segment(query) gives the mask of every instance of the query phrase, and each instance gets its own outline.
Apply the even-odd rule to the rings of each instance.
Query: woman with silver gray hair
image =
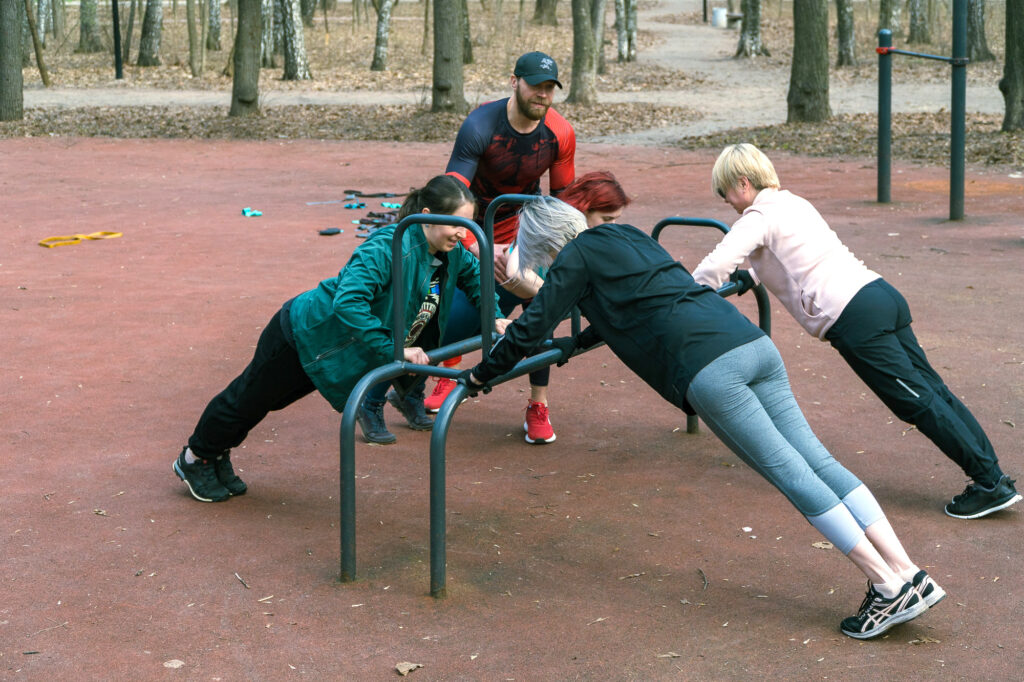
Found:
[[[474,391],[508,371],[522,358],[532,354],[576,305],[591,325],[577,336],[556,339],[551,343],[562,351],[561,365],[578,349],[604,342],[626,365],[667,400],[690,414],[698,414],[732,451],[781,491],[812,525],[849,558],[869,579],[868,593],[857,614],[841,621],[841,632],[861,640],[877,636],[897,624],[915,618],[944,597],[946,592],[911,561],[869,488],[833,458],[812,431],[793,396],[781,357],[769,338],[712,289],[702,286],[649,235],[630,225],[604,224],[589,229],[581,213],[558,200],[543,196],[523,207],[519,230],[520,270],[549,266],[543,286],[530,306],[506,331],[480,364],[459,379]]]

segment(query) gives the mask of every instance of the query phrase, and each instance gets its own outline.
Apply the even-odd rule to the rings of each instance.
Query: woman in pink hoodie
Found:
[[[752,144],[737,144],[724,148],[712,170],[712,189],[741,215],[723,239],[692,273],[696,281],[716,289],[729,279],[739,283],[741,293],[760,282],[771,291],[807,332],[835,347],[855,372],[898,418],[915,426],[973,480],[944,507],[947,515],[971,520],[1006,508],[1021,499],[1012,480],[1001,471],[993,448],[981,426],[930,365],[911,328],[911,315],[907,302],[898,291],[854,256],[808,201],[782,189],[771,161]],[[750,271],[736,269],[749,259]]]

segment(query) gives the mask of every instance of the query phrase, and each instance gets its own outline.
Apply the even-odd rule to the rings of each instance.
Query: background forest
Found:
[[[111,3],[66,3],[56,12],[48,0],[31,0],[40,17],[41,55],[53,88],[165,89],[176,93],[174,105],[26,109],[23,121],[0,123],[0,137],[51,135],[79,136],[277,139],[288,138],[432,141],[452,140],[463,113],[430,113],[433,44],[429,5],[401,0],[390,9],[383,59],[377,10],[363,0],[305,9],[305,23],[300,25],[309,78],[287,78],[281,36],[274,41],[279,49],[265,51],[258,81],[261,105],[258,118],[229,118],[233,37],[238,7],[173,0],[164,3],[156,64],[139,67],[142,19],[147,8],[144,0],[129,0],[119,5],[125,78],[115,81]],[[568,93],[573,67],[572,3],[550,3],[554,15],[543,16],[541,5],[486,0],[467,2],[469,21],[463,44],[470,54],[463,70],[466,101],[472,106],[501,94],[516,56],[529,49],[540,49],[556,57]],[[604,135],[655,128],[699,116],[683,103],[601,102],[602,92],[681,91],[699,87],[706,74],[657,65],[658,40],[640,20],[636,34],[637,61],[619,61],[614,2],[605,9],[604,68],[596,78],[597,105],[561,103],[556,107],[573,122],[581,141],[598,140]],[[853,46],[837,41],[839,3],[829,4],[829,88],[877,80],[876,35],[880,13],[897,7],[895,46],[936,55],[951,54],[951,5],[945,0],[912,0],[906,4],[868,1],[847,3],[853,18]],[[803,123],[746,130],[743,136],[765,147],[818,155],[874,155],[875,115],[840,116],[827,123]],[[766,0],[760,5],[760,55],[741,58],[753,81],[789,67],[794,45],[793,2]],[[948,163],[949,112],[894,116],[894,152],[898,158]],[[999,134],[1000,116],[969,114],[967,162],[1004,165],[1024,165],[1024,140],[1019,132]],[[983,4],[983,31],[972,36],[971,47],[977,52],[967,71],[972,82],[998,83],[1004,71],[1006,4],[990,0]],[[927,60],[903,58],[893,61],[896,82],[949,82],[949,67]],[[278,104],[274,98],[289,93],[340,93],[360,93],[359,104]],[[641,0],[647,22],[699,24],[704,21],[697,2],[691,11],[660,14],[657,1]],[[224,108],[188,106],[181,92],[224,91]],[[22,75],[25,89],[44,88],[29,41]],[[738,136],[733,132],[674,141],[686,147],[717,146]],[[373,104],[373,93],[411,93],[416,104]],[[839,67],[840,49],[852,54],[855,63]],[[734,31],[741,49],[747,32]],[[734,0],[734,13],[751,3]],[[83,32],[83,18],[96,29]],[[916,42],[907,40],[916,29]]]

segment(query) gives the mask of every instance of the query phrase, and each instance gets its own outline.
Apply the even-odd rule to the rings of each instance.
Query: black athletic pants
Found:
[[[983,430],[971,413],[946,386],[940,376],[930,365],[911,328],[911,314],[907,302],[897,290],[881,278],[861,288],[825,336],[855,372],[898,418],[913,425],[979,484],[988,487],[994,485],[1002,475],[994,449]]]
[[[214,458],[241,444],[248,434],[270,411],[279,410],[314,391],[314,385],[302,368],[290,334],[286,334],[284,325],[290,324],[287,303],[269,322],[261,334],[251,361],[244,371],[221,392],[211,400],[202,414],[188,443],[194,454],[202,458]]]

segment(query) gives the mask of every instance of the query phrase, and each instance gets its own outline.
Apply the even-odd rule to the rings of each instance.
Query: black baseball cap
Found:
[[[558,69],[555,60],[543,52],[530,52],[519,57],[515,66],[514,75],[525,80],[529,84],[535,86],[548,81],[552,81],[560,88],[564,87],[558,79]]]

